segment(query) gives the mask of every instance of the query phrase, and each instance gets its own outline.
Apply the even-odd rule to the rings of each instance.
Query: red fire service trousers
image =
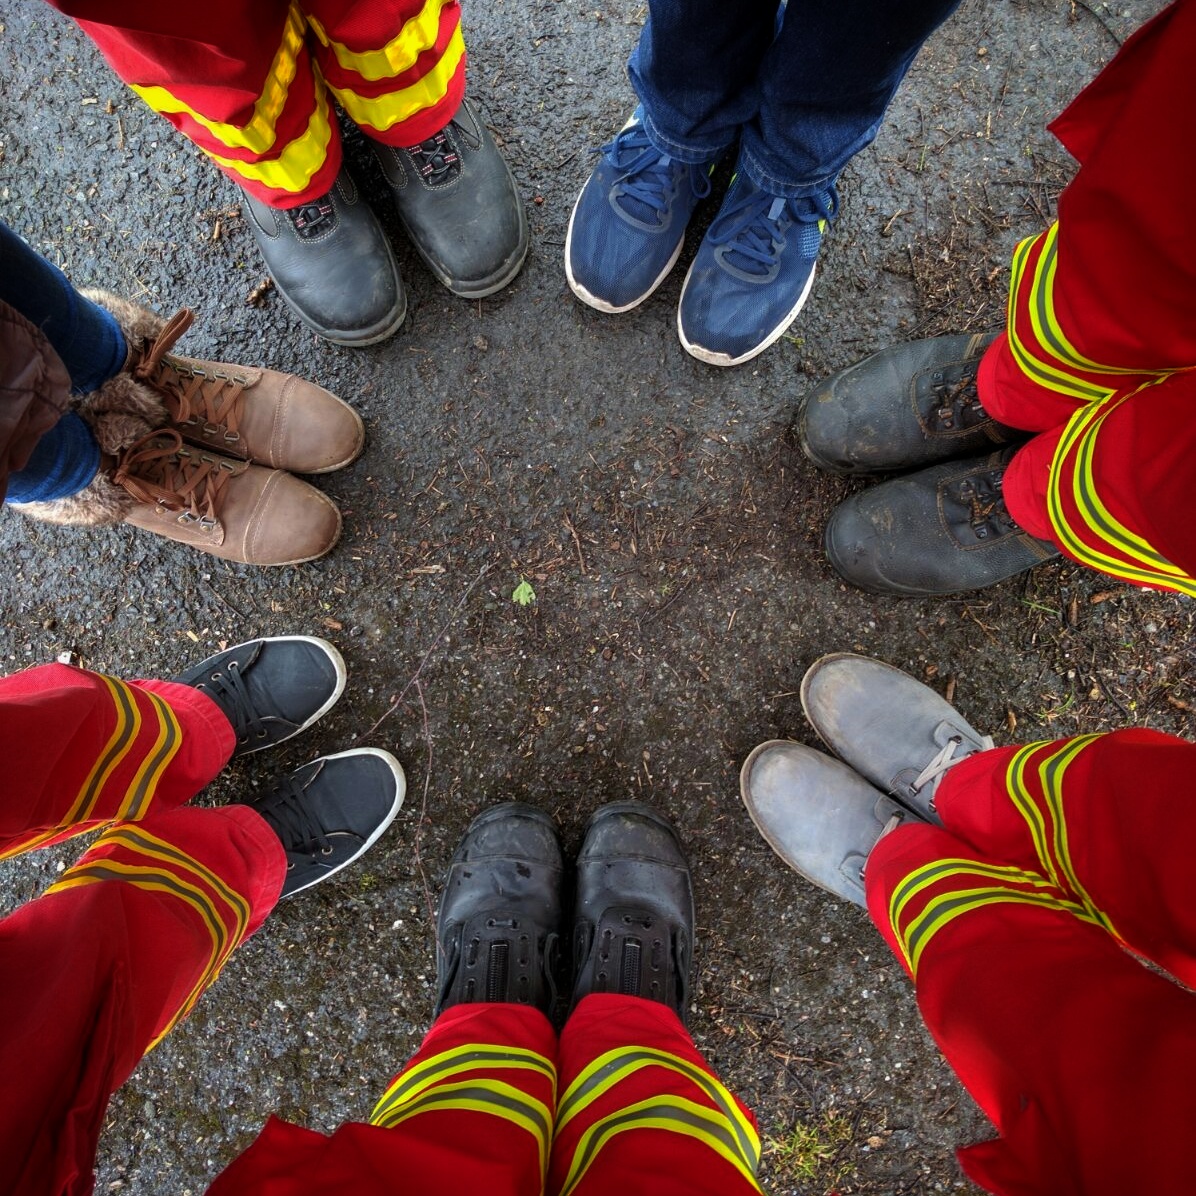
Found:
[[[278,898],[287,866],[278,838],[259,815],[244,805],[213,809],[176,809],[218,774],[234,748],[233,730],[216,705],[191,687],[163,681],[125,681],[61,665],[48,665],[0,679],[0,752],[5,762],[5,782],[0,804],[0,856],[8,856],[109,823],[97,841],[43,894],[0,922],[0,1191],[9,1196],[72,1196],[91,1192],[96,1146],[108,1100],[146,1053],[189,1011],[237,946],[257,929]]]
[[[1196,595],[1196,520],[1190,518],[1196,473],[1196,238],[1191,197],[1196,189],[1196,158],[1186,150],[1196,142],[1196,0],[1178,0],[1128,40],[1117,56],[1050,127],[1081,166],[1059,199],[1057,224],[1020,244],[1014,254],[1007,327],[981,363],[979,395],[987,412],[1012,427],[1038,433],[1010,462],[1002,483],[1009,512],[1026,531],[1055,543],[1068,557],[1130,583]]]
[[[241,187],[269,206],[291,209],[329,191],[341,166],[341,143],[329,92],[368,136],[391,146],[411,147],[435,134],[454,117],[465,91],[465,55],[457,0],[205,0],[201,3],[163,3],[158,0],[49,0],[56,8],[74,18],[99,48],[114,70],[146,103],[189,138]]]
[[[879,841],[865,871],[869,912],[913,980],[921,1013],[944,1055],[998,1130],[999,1137],[958,1152],[965,1171],[987,1190],[1008,1196],[1189,1196],[1196,1188],[1191,1132],[1196,1112],[1196,936],[1191,857],[1196,835],[1196,745],[1154,732],[1137,729],[981,752],[951,768],[935,799],[944,827],[906,824]]]

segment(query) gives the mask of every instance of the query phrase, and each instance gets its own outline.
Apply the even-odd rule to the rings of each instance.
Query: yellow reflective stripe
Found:
[[[915,979],[922,954],[935,935],[948,924],[963,915],[988,905],[1012,903],[1032,905],[1068,913],[1093,924],[1099,924],[1081,906],[1053,896],[1046,892],[1029,892],[1002,887],[996,887],[955,890],[941,894],[931,899],[923,910],[902,932],[903,948]]]
[[[424,77],[411,85],[378,97],[365,97],[350,89],[328,85],[347,114],[358,124],[379,131],[385,131],[395,125],[434,107],[444,99],[465,53],[463,37],[459,25],[440,60]]]
[[[1117,577],[1146,586],[1163,586],[1196,597],[1196,581],[1152,548],[1149,543],[1125,526],[1110,513],[1097,494],[1093,461],[1100,424],[1118,406],[1139,392],[1135,391],[1110,407],[1103,406],[1080,411],[1068,422],[1052,460],[1048,483],[1048,513],[1061,544],[1081,562]],[[1134,559],[1129,561],[1108,554],[1083,539],[1071,525],[1060,501],[1069,480],[1064,475],[1064,464],[1074,449],[1076,461],[1070,472],[1070,492],[1085,529],[1099,540]]]
[[[1006,787],[1016,808],[1026,822],[1030,832],[1036,855],[1054,887],[1063,888],[1053,857],[1047,847],[1050,833],[1044,814],[1030,797],[1023,780],[1025,767],[1030,757],[1050,741],[1040,741],[1021,747],[1011,759],[1006,771]]]
[[[733,1166],[756,1191],[760,1190],[754,1170],[740,1154],[734,1135],[722,1116],[695,1103],[676,1096],[658,1096],[624,1108],[592,1125],[581,1137],[574,1152],[570,1167],[559,1196],[569,1196],[581,1181],[605,1144],[616,1135],[634,1129],[656,1129],[681,1134],[701,1142]]]
[[[223,144],[232,149],[245,149],[256,154],[265,154],[273,148],[277,135],[277,123],[286,105],[290,86],[296,75],[298,56],[303,45],[305,30],[303,17],[296,4],[291,4],[284,27],[280,45],[264,81],[262,94],[255,103],[252,118],[243,126],[215,121],[200,113],[163,87],[130,85],[133,91],[155,111],[161,114],[184,114],[204,128]]]
[[[516,1088],[497,1080],[476,1079],[453,1084],[444,1084],[431,1089],[417,1099],[409,1101],[391,1112],[386,1118],[370,1123],[386,1128],[391,1128],[420,1113],[431,1111],[468,1110],[500,1117],[528,1131],[536,1139],[542,1176],[546,1170],[552,1127],[552,1113],[546,1105]]]
[[[412,69],[421,54],[434,47],[438,37],[442,10],[452,0],[426,0],[419,13],[405,21],[395,37],[378,49],[355,52],[330,37],[318,19],[309,14],[306,19],[318,39],[329,48],[343,69],[355,72],[370,82],[393,77]]]
[[[206,149],[205,153],[220,166],[250,181],[270,188],[295,194],[305,190],[326,160],[332,133],[327,91],[317,71],[315,80],[316,104],[305,131],[286,145],[278,157],[251,162],[227,158]]]
[[[558,1105],[556,1123],[557,1133],[571,1120],[626,1077],[648,1066],[661,1066],[685,1077],[697,1086],[709,1100],[717,1106],[735,1134],[741,1155],[754,1172],[760,1160],[760,1142],[757,1132],[732,1095],[715,1077],[688,1061],[669,1053],[651,1048],[631,1047],[611,1050],[600,1056],[582,1071],[569,1087]]]
[[[141,817],[147,804],[152,798],[163,773],[176,755],[182,744],[182,732],[174,712],[161,697],[148,691],[144,691],[159,719],[159,733],[152,750],[147,752],[141,765],[130,784],[116,815],[116,820],[135,820]]]
[[[376,1123],[398,1105],[448,1078],[475,1070],[511,1069],[536,1071],[550,1080],[555,1097],[556,1069],[552,1062],[537,1053],[521,1048],[484,1044],[469,1044],[430,1057],[400,1074],[391,1084],[375,1106],[370,1121]]]

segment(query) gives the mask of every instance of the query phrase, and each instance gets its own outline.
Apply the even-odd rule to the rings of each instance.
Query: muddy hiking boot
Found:
[[[530,246],[527,218],[515,182],[490,132],[468,100],[463,100],[451,123],[415,146],[400,148],[370,142],[389,185],[399,218],[409,239],[434,276],[453,293],[464,298],[482,298],[501,290],[517,276]]]
[[[978,334],[934,338],[886,348],[817,385],[808,395],[799,423],[803,451],[820,468],[846,474],[916,469],[942,461],[979,454],[1005,444],[1025,441],[1027,434],[999,423],[985,411],[977,393],[976,378],[980,362],[996,334]]]
[[[937,692],[902,671],[880,661],[846,652],[822,656],[807,671],[801,683],[801,702],[808,721],[827,746],[861,776],[926,821],[940,822],[933,803],[940,783],[955,764],[994,746],[992,738],[979,732]]]
[[[400,764],[390,753],[372,748],[359,748],[313,760],[293,773],[270,784],[262,794],[245,803],[261,815],[279,837],[287,858],[287,872],[279,898],[288,898],[325,881],[360,858],[390,826],[401,807],[405,792],[405,778]]]
[[[533,1006],[553,1018],[558,1003],[563,859],[555,823],[549,815],[527,804],[512,802],[489,808],[472,821],[453,857],[440,902],[437,924],[437,1014],[457,1004],[483,1002],[514,1003]]]
[[[675,830],[663,814],[640,802],[619,802],[601,807],[591,818],[576,863],[576,897],[573,928],[573,1005],[589,994],[608,993],[637,997],[665,1004],[685,1022],[688,1013],[694,934],[693,888],[688,865]]]
[[[332,188],[325,194],[291,209],[273,209],[245,192],[247,222],[280,295],[301,321],[321,336],[337,344],[360,347],[380,343],[399,329],[406,315],[406,297],[393,251],[374,213],[359,192],[348,168],[343,165]]]
[[[847,499],[834,510],[825,529],[826,556],[839,575],[852,584],[873,593],[912,596],[953,594],[994,585],[1060,556],[1055,545],[1027,534],[1008,513],[1001,487],[1005,469],[1017,449],[1011,447],[986,457],[942,464],[886,482]]]
[[[216,703],[232,727],[236,738],[234,758],[276,746],[311,727],[337,703],[346,684],[346,668],[340,652],[327,640],[306,636],[261,637],[229,648],[194,664],[173,680],[192,687]]]
[[[167,322],[142,309],[143,322],[159,331],[130,342],[130,373],[162,396],[172,424],[186,441],[228,456],[302,474],[320,474],[340,469],[358,458],[364,446],[364,429],[361,419],[346,403],[322,388],[293,375],[271,370],[182,357],[169,351],[195,320],[192,311],[183,308]]]

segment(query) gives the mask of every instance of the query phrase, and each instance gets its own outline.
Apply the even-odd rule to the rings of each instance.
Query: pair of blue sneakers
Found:
[[[814,198],[788,199],[763,191],[739,168],[686,276],[678,309],[678,334],[686,351],[712,365],[732,366],[753,358],[778,339],[797,316],[811,289],[821,237],[839,209],[834,186]],[[566,272],[570,287],[579,298],[598,310],[615,313],[631,310],[654,292],[673,268],[681,252],[686,227],[699,201],[709,195],[717,157],[698,164],[681,163],[657,150],[648,139],[637,110],[627,125],[600,152],[602,157],[582,191],[571,215],[566,244]]]

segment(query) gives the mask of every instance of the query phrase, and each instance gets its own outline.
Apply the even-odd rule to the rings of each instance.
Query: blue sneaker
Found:
[[[647,139],[638,108],[628,123],[610,143],[595,151],[603,155],[581,192],[570,218],[565,251],[566,274],[572,291],[585,303],[608,314],[628,311],[644,301],[660,285],[676,263],[683,244],[685,228],[698,202],[711,192],[710,175],[719,157],[696,165],[685,164],[659,152]]]
[[[838,212],[839,200],[833,185],[819,196],[790,200],[762,190],[740,169],[733,180],[718,215],[709,228],[685,281],[678,309],[678,333],[683,346],[692,355],[713,365],[732,366],[753,358],[778,339],[797,316],[809,293],[815,272],[815,262],[824,231]]]

